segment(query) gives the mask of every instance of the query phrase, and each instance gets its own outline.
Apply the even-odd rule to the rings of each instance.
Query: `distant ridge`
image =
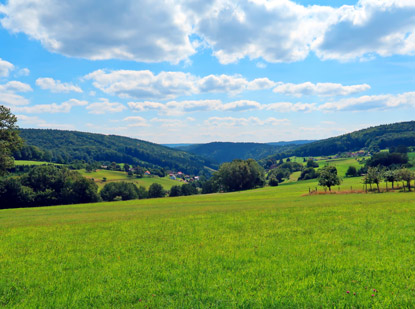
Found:
[[[311,141],[300,140],[302,141],[281,142],[271,143],[261,143],[215,142],[203,144],[192,144],[185,146],[178,146],[177,149],[180,149],[219,163],[228,162],[237,159],[246,159],[251,158],[257,160],[259,160],[276,153],[297,145],[301,145]]]
[[[198,174],[210,168],[216,168],[217,166],[208,160],[186,152],[137,139],[114,135],[109,135],[72,131],[48,129],[20,129],[20,135],[29,146],[35,146],[49,153],[53,161],[63,161],[68,162],[74,160],[83,160],[87,162],[91,160],[133,164],[138,164],[143,167],[160,168],[175,170],[191,174]]]

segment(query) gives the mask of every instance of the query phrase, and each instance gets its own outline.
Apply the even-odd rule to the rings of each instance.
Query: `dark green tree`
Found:
[[[330,192],[332,186],[338,185],[341,183],[341,179],[338,176],[336,167],[332,166],[326,166],[319,170],[320,173],[319,178],[319,185],[321,186],[328,187]]]
[[[14,166],[14,160],[11,154],[22,147],[23,143],[19,135],[17,130],[18,128],[16,124],[17,120],[16,116],[13,115],[9,109],[2,105],[0,105],[0,176],[6,174],[7,170]]]
[[[156,183],[152,183],[149,188],[148,194],[149,198],[155,198],[164,197],[166,193],[164,189],[161,184]]]
[[[108,201],[113,201],[117,199],[117,198],[121,198],[123,200],[139,199],[139,191],[137,187],[132,183],[122,182],[112,182],[107,184],[106,184],[101,191],[100,194],[103,200]]]
[[[175,185],[171,187],[169,195],[171,197],[181,196],[182,195],[181,186],[177,185]]]
[[[356,167],[352,166],[349,166],[347,171],[346,172],[346,176],[349,177],[357,177],[358,175],[358,173]]]
[[[222,164],[219,169],[218,173],[218,177],[220,185],[224,191],[237,191],[251,189],[264,186],[265,182],[265,173],[263,169],[256,161],[252,159],[246,160],[235,160],[231,162]]]

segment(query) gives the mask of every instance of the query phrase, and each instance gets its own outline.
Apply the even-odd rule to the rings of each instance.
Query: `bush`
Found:
[[[314,179],[318,177],[319,175],[313,167],[308,167],[302,171],[300,176],[298,180],[303,180]]]
[[[270,178],[269,181],[269,186],[278,186],[279,184],[278,180],[275,178]]]
[[[181,193],[183,196],[194,195],[198,193],[197,189],[192,185],[190,184],[183,184],[181,187]]]
[[[181,187],[178,185],[174,185],[170,190],[169,196],[172,197],[181,196],[182,194]]]
[[[152,183],[149,188],[148,194],[149,198],[155,198],[164,197],[166,193],[162,186],[163,185],[161,185],[157,183]]]
[[[137,187],[132,183],[122,182],[113,182],[105,185],[103,189],[102,189],[100,193],[103,200],[106,201],[112,201],[116,200],[117,197],[121,197],[122,200],[126,200],[137,199],[139,198],[139,191]]]
[[[352,166],[349,166],[348,171],[347,169],[346,176],[349,177],[357,177],[359,175],[357,170],[356,167]]]

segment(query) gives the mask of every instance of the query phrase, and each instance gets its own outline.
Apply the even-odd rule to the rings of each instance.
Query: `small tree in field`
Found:
[[[411,191],[411,182],[414,178],[415,180],[415,176],[413,172],[406,168],[405,168],[398,171],[398,176],[400,180],[405,181],[406,181],[407,185],[409,191]]]
[[[338,176],[336,167],[332,166],[326,166],[320,170],[319,183],[320,186],[328,187],[330,192],[332,186],[338,185],[341,183],[341,179]]]
[[[369,167],[367,172],[367,176],[371,181],[371,183],[375,183],[377,185],[377,189],[379,193],[380,191],[379,185],[382,180],[383,176],[383,174],[382,169],[378,167]]]
[[[399,180],[398,179],[397,171],[395,170],[388,170],[384,172],[384,175],[383,175],[386,182],[391,182],[392,186],[392,189],[394,189],[394,183]]]

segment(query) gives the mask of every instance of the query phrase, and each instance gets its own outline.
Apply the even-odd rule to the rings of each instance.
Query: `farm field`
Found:
[[[314,180],[243,192],[81,205],[5,210],[0,211],[0,305],[8,307],[215,307],[411,307],[415,305],[415,266],[413,262],[415,251],[415,193],[305,195],[310,187],[318,186]],[[341,187],[360,186],[360,178],[346,178]]]

